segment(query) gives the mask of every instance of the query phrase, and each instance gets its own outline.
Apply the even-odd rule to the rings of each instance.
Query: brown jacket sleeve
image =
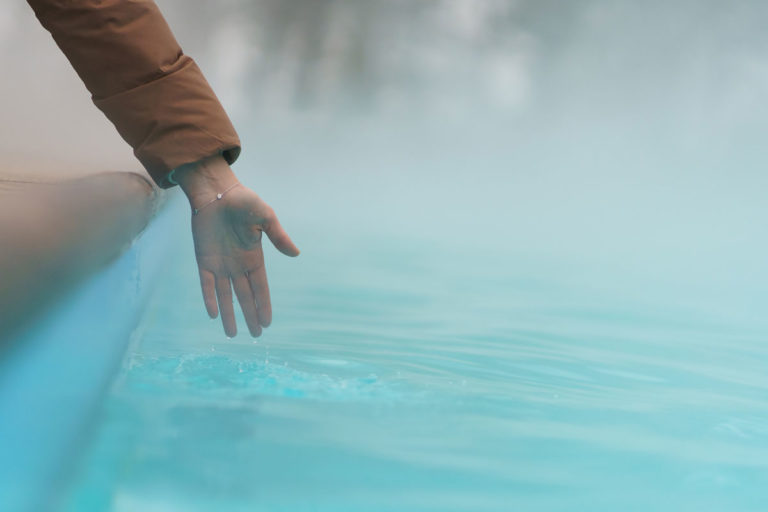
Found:
[[[231,165],[240,153],[240,142],[231,122],[195,62],[183,53],[158,8],[152,0],[28,0],[40,22],[51,34],[91,93],[93,101],[115,126],[120,134],[133,148],[136,156],[159,186],[168,188],[167,174],[175,168],[220,152]]]

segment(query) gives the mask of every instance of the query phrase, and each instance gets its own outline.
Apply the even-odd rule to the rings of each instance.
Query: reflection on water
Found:
[[[767,7],[760,3],[577,2],[264,0],[200,3],[191,18],[185,1],[161,3],[186,49],[200,60],[235,119],[246,147],[236,171],[273,204],[303,253],[296,261],[267,253],[276,320],[262,340],[224,340],[218,323],[205,320],[188,236],[180,233],[179,248],[107,401],[93,449],[73,482],[69,509],[172,510],[547,510],[761,510],[768,487],[766,266],[763,134],[766,127]]]

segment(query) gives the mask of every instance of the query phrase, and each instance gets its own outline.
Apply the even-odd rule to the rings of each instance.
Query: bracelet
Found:
[[[192,215],[196,215],[203,209],[215,202],[223,198],[225,194],[240,184],[241,183],[237,182],[226,189],[222,192],[217,194],[215,198],[205,203],[197,208],[192,208]]]

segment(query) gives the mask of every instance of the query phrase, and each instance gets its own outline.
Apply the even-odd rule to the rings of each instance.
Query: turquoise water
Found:
[[[722,317],[722,309],[707,307],[690,288],[636,283],[633,289],[657,294],[655,303],[612,289],[602,281],[574,282],[571,272],[510,254],[501,259],[430,244],[405,244],[395,239],[357,238],[328,240],[308,232],[298,234],[305,250],[299,260],[279,260],[274,250],[269,253],[276,322],[257,343],[243,335],[226,341],[217,322],[206,321],[196,286],[194,267],[182,250],[154,296],[106,402],[95,440],[74,482],[68,510],[215,510],[368,511],[505,510],[761,510],[768,494],[768,424],[765,328]],[[337,244],[351,250],[340,264]]]
[[[166,511],[763,511],[768,494],[768,248],[764,135],[768,131],[766,7],[757,2],[720,3],[594,2],[472,2],[449,2],[294,3],[284,11],[268,0],[223,10],[210,54],[196,53],[230,111],[246,145],[236,172],[273,205],[303,254],[293,261],[267,251],[275,321],[257,343],[243,335],[226,341],[219,324],[205,319],[183,206],[178,211],[177,247],[148,307],[64,496],[65,510]]]

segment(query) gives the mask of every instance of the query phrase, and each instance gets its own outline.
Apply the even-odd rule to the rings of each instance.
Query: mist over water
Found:
[[[432,242],[435,252],[460,250],[501,260],[520,257],[548,262],[585,283],[614,285],[624,293],[640,293],[650,284],[677,283],[713,296],[714,308],[724,312],[723,295],[734,311],[760,320],[766,283],[763,192],[766,184],[762,138],[766,125],[766,38],[760,29],[768,14],[760,3],[652,2],[639,5],[629,2],[396,2],[248,3],[252,17],[245,19],[237,2],[228,12],[241,28],[239,36],[229,35],[215,50],[221,63],[234,54],[244,63],[226,77],[222,94],[240,108],[232,110],[247,146],[240,169],[277,204],[284,216],[313,226],[326,242],[350,232],[395,236],[402,244]],[[651,300],[669,297],[666,289]]]
[[[114,509],[269,510],[760,510],[767,488],[766,344],[766,156],[762,150],[768,115],[768,6],[758,2],[615,2],[266,0],[160,4],[186,51],[199,61],[241,134],[244,150],[235,171],[274,207],[303,254],[290,261],[266,251],[276,321],[256,346],[242,335],[229,343],[203,314],[189,238],[180,227],[177,264],[159,287],[107,403],[97,440],[72,488],[72,504],[111,502]]]

